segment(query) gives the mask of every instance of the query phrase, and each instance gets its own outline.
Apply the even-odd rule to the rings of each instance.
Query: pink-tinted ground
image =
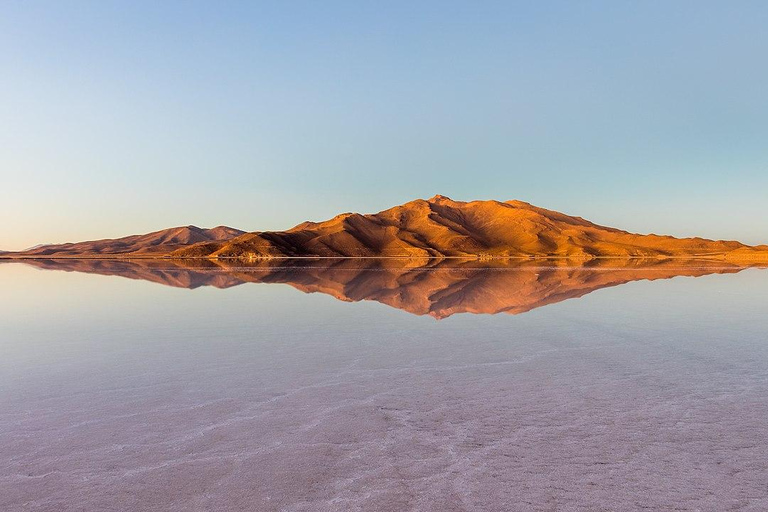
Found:
[[[768,271],[748,270],[739,274],[632,283],[515,316],[457,315],[441,322],[372,303],[344,303],[322,295],[306,295],[281,285],[248,285],[226,290],[184,290],[102,276],[43,272],[18,265],[0,265],[0,476],[0,511],[341,511],[768,510]]]

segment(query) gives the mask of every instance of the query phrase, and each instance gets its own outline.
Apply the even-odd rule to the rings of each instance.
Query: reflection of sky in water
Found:
[[[232,509],[237,510],[512,510],[673,508],[720,510],[732,506],[768,507],[768,425],[768,272],[754,269],[735,274],[625,284],[514,316],[457,314],[439,322],[372,302],[345,303],[323,294],[303,294],[287,286],[248,284],[224,290],[203,287],[192,291],[94,275],[39,271],[22,265],[0,264],[0,509],[60,510],[77,505],[89,509],[180,510]]]

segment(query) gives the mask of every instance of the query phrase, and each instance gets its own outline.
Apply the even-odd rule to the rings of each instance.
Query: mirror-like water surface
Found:
[[[236,268],[187,266],[168,262],[64,262],[0,263],[0,510],[196,511],[201,510],[307,511],[708,510],[767,510],[768,498],[768,271],[710,264],[662,263],[648,267],[600,265],[594,267],[456,264],[404,267],[402,262],[257,265]]]

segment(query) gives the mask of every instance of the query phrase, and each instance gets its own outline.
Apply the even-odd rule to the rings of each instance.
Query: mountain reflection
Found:
[[[657,260],[597,260],[586,263],[565,261],[499,260],[488,262],[460,260],[294,260],[264,261],[251,263],[201,260],[41,260],[22,260],[26,264],[43,269],[110,275],[149,281],[169,286],[192,289],[209,285],[223,289],[247,283],[276,283],[287,284],[306,293],[325,293],[343,301],[373,300],[418,315],[428,315],[440,319],[459,313],[492,314],[503,313],[518,314],[568,299],[580,297],[599,289],[639,280],[667,279],[677,276],[696,276],[739,272],[746,267],[715,261]]]

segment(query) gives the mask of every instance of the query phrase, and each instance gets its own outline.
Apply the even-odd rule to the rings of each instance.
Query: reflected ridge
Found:
[[[564,260],[496,260],[485,262],[474,260],[405,260],[365,259],[261,261],[248,264],[213,260],[62,260],[23,260],[23,264],[43,269],[116,276],[147,281],[169,286],[190,289],[208,286],[223,289],[247,283],[287,284],[305,293],[323,293],[347,302],[372,300],[418,315],[429,315],[440,320],[458,313],[491,314],[505,313],[517,314],[573,298],[581,297],[596,290],[639,280],[667,279],[678,276],[696,277],[712,274],[736,273],[748,267],[716,261],[662,260],[595,260],[586,264]]]

